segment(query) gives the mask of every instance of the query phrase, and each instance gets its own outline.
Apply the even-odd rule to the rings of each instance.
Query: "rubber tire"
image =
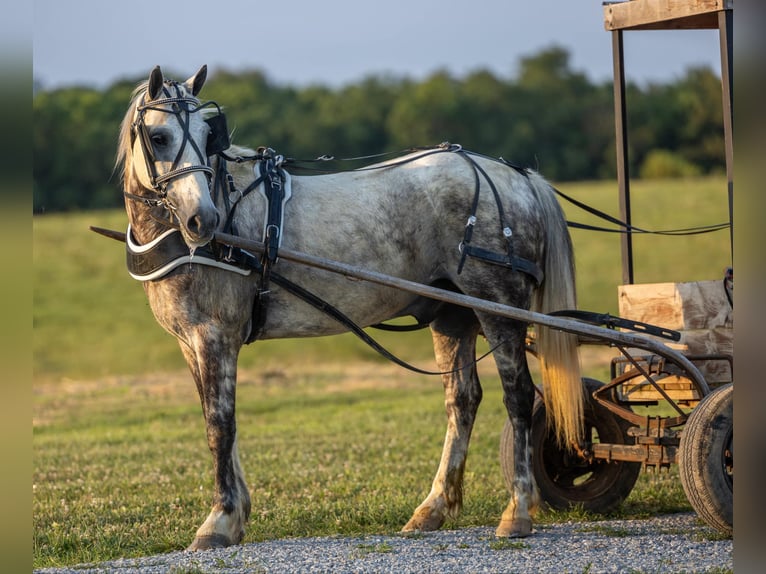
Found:
[[[683,488],[691,505],[703,521],[713,528],[728,536],[733,535],[733,383],[719,387],[709,394],[695,407],[685,425],[680,444],[678,456],[680,477]]]
[[[634,462],[595,460],[588,464],[572,453],[561,450],[547,430],[544,405],[538,397],[533,408],[532,433],[531,439],[533,472],[543,503],[556,510],[565,510],[578,506],[591,513],[606,514],[618,508],[631,492],[641,471],[641,463]],[[586,436],[593,436],[594,430],[598,435],[599,441],[612,444],[624,444],[628,443],[627,430],[631,425],[592,399],[591,393],[603,385],[597,380],[584,378],[583,383],[587,392],[585,411]],[[506,485],[510,492],[513,477],[513,427],[508,419],[502,431],[500,446],[500,461]],[[575,485],[576,478],[583,480]],[[562,471],[568,471],[565,478]]]

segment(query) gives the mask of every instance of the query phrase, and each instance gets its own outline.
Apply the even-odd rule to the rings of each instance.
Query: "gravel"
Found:
[[[289,572],[322,573],[565,573],[696,573],[733,571],[733,540],[725,539],[701,523],[693,512],[661,516],[646,520],[615,520],[592,522],[574,522],[538,526],[530,538],[496,540],[493,527],[482,527],[409,535],[285,539],[246,544],[231,548],[195,553],[182,551],[150,557],[122,559],[96,564],[35,570],[38,574],[135,573],[281,573]]]

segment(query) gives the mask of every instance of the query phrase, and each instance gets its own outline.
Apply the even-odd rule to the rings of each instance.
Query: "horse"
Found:
[[[463,500],[463,477],[470,436],[482,394],[476,366],[476,338],[483,334],[491,348],[503,388],[503,400],[514,430],[514,474],[510,498],[495,532],[498,537],[524,537],[533,533],[532,517],[540,501],[530,462],[530,430],[535,390],[526,359],[528,324],[278,259],[279,247],[314,254],[423,284],[517,307],[545,312],[576,307],[572,242],[551,185],[538,172],[448,145],[418,149],[364,168],[317,174],[295,174],[281,156],[234,145],[222,134],[220,105],[197,98],[207,77],[206,65],[184,82],[166,79],[158,65],[133,93],[120,129],[117,157],[128,220],[128,256],[132,275],[141,281],[156,321],[177,339],[199,393],[213,465],[214,489],[211,512],[199,527],[189,549],[200,550],[240,544],[252,506],[238,452],[235,401],[238,354],[244,345],[254,340],[332,335],[348,331],[350,323],[365,328],[399,317],[412,316],[431,329],[436,362],[444,387],[447,424],[442,454],[428,495],[415,509],[402,531],[433,531],[460,512]],[[538,327],[535,341],[542,369],[545,402],[561,442],[572,445],[580,440],[583,398],[575,335]],[[229,249],[215,241],[216,233],[233,230],[242,238],[263,238],[268,247],[260,257],[244,250],[238,263]],[[299,285],[348,319],[344,323],[282,285]],[[172,240],[179,246],[174,261],[148,265],[149,254],[167,251]],[[268,202],[276,189],[283,201]],[[275,177],[263,177],[268,163]],[[210,143],[223,135],[224,145]]]

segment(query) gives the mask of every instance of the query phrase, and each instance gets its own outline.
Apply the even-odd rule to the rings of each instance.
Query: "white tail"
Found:
[[[544,400],[549,424],[552,424],[561,445],[576,444],[581,439],[584,402],[576,335],[536,325],[537,335],[537,347],[542,371]],[[530,182],[535,188],[543,210],[547,233],[545,255],[544,281],[536,293],[536,309],[543,313],[564,309],[576,309],[575,269],[572,245],[563,212],[550,185],[536,173],[530,173]]]

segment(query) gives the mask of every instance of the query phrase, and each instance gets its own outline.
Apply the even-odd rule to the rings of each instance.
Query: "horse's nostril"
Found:
[[[215,231],[220,221],[220,214],[216,211],[209,212],[201,212],[188,217],[185,226],[186,230],[190,235],[200,239],[204,238],[209,239]]]
[[[198,235],[200,231],[201,225],[200,217],[197,215],[191,217],[187,220],[186,227],[189,232]]]

